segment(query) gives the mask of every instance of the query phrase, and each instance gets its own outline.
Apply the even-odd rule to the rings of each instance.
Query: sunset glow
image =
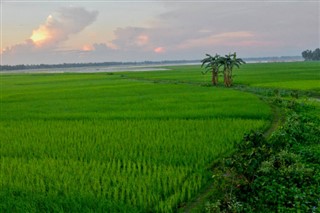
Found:
[[[33,31],[32,36],[30,38],[37,46],[41,46],[49,37],[49,34],[45,28],[41,27],[38,29]]]
[[[166,50],[162,47],[158,47],[154,49],[154,52],[157,53],[164,53],[165,51]]]
[[[34,43],[37,47],[42,46],[46,43],[51,39],[52,39],[53,35],[52,34],[52,30],[50,30],[50,27],[52,27],[54,20],[52,15],[49,15],[46,20],[44,24],[39,26],[39,28],[35,30],[32,31],[32,35],[30,38]]]
[[[91,51],[95,49],[90,45],[87,44],[83,46],[82,49],[84,51]]]
[[[151,1],[147,5],[143,2],[129,1],[106,1],[85,3],[84,1],[72,1],[72,5],[67,1],[53,1],[49,4],[44,2],[35,4],[27,1],[22,4],[9,4],[10,0],[6,0],[5,6],[1,12],[3,17],[2,32],[2,46],[0,52],[4,64],[24,64],[73,62],[122,61],[192,60],[201,58],[206,53],[214,54],[218,52],[236,52],[242,57],[291,56],[300,56],[303,49],[310,49],[319,46],[319,1],[274,1],[270,0],[258,1],[202,1],[196,4],[191,4],[184,1]],[[212,8],[215,8],[215,13],[212,17]]]
[[[139,37],[138,35],[137,42],[136,40],[137,45],[141,46],[146,45],[149,41],[149,37],[146,35],[140,35]]]

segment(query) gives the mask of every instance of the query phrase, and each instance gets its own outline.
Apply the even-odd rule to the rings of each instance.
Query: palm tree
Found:
[[[218,76],[219,68],[221,65],[219,58],[221,57],[217,54],[214,57],[209,54],[206,54],[207,57],[205,58],[201,61],[202,63],[201,67],[205,66],[205,71],[201,73],[204,74],[206,74],[208,72],[212,72],[212,85],[217,85],[218,83]]]
[[[233,81],[232,76],[233,67],[235,66],[238,68],[239,68],[241,64],[245,64],[245,63],[241,58],[237,58],[236,56],[236,52],[232,53],[234,54],[225,55],[225,57],[219,57],[218,63],[222,64],[224,68],[223,67],[224,79],[224,84],[227,88],[228,87],[232,86]]]

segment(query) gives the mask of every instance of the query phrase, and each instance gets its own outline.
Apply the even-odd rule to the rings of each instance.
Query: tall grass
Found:
[[[3,75],[2,84],[0,131],[0,209],[4,211],[23,212],[44,211],[67,212],[72,211],[119,212],[174,212],[182,203],[191,199],[204,185],[210,176],[208,169],[212,162],[232,151],[234,142],[239,141],[244,133],[252,129],[263,129],[269,124],[270,108],[253,95],[220,88],[211,88],[192,85],[162,84],[125,79],[119,75],[100,74],[20,75]]]
[[[234,85],[243,84],[256,87],[265,87],[304,90],[320,90],[319,79],[320,81],[320,62],[313,61],[315,62],[298,62],[276,63],[265,63],[245,64],[241,66],[241,68],[234,70]],[[200,67],[200,61],[199,65],[189,66],[184,66],[168,67],[172,71],[147,72],[135,73],[129,72],[125,74],[129,78],[158,80],[176,82],[202,83],[203,84],[211,82],[211,77],[209,72],[207,75],[201,75],[201,71],[204,71]],[[220,73],[220,85],[223,85],[223,77]],[[167,73],[170,72],[170,75]]]

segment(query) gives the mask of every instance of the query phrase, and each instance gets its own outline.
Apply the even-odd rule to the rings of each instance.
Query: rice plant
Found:
[[[270,108],[253,95],[220,88],[209,88],[190,85],[170,84],[155,84],[150,82],[134,81],[115,75],[99,74],[22,75],[8,75],[2,78],[3,94],[1,98],[0,141],[0,210],[17,212],[50,211],[59,212],[63,211],[146,212],[175,212],[180,204],[193,198],[205,184],[210,176],[207,170],[215,159],[232,152],[234,143],[242,138],[243,134],[253,129],[265,129],[269,123]]]

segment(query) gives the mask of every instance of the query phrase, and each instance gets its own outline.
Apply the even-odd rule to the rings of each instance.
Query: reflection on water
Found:
[[[1,71],[1,73],[91,73],[114,72],[133,71],[137,72],[142,71],[157,71],[170,70],[168,69],[163,67],[157,66],[104,66],[91,66],[89,67],[85,67],[65,68],[61,68],[41,69],[33,69],[21,70],[5,71]]]

